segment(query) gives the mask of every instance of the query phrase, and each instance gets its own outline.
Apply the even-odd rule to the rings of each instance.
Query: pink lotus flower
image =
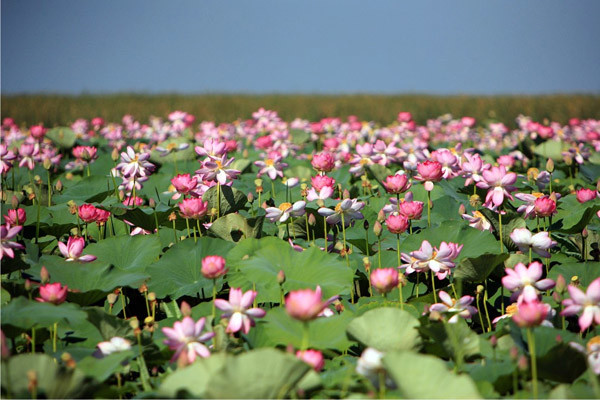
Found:
[[[408,229],[409,223],[408,218],[401,214],[390,214],[387,218],[385,222],[389,231],[394,234],[400,234],[404,232]]]
[[[462,214],[462,218],[468,221],[470,226],[481,231],[485,231],[486,230],[491,232],[493,229],[491,224],[483,214],[479,211],[473,211],[472,216],[467,214]]]
[[[386,178],[382,183],[388,193],[397,194],[402,193],[408,190],[412,186],[406,174],[394,174],[396,175],[391,175]]]
[[[516,244],[521,252],[527,254],[530,248],[539,255],[546,258],[550,257],[549,249],[556,246],[557,242],[553,241],[549,236],[548,232],[540,232],[534,235],[526,228],[516,228],[510,235],[511,240]]]
[[[333,210],[328,208],[319,208],[318,213],[326,218],[326,222],[329,224],[334,225],[342,221],[342,214],[344,217],[345,226],[349,226],[352,221],[356,219],[362,220],[364,217],[360,211],[366,204],[355,199],[345,199],[338,203]]]
[[[12,227],[8,224],[0,226],[0,261],[5,255],[10,258],[14,258],[14,249],[24,249],[24,246],[16,242],[10,241],[22,230],[23,226],[18,226]]]
[[[380,268],[372,271],[370,278],[373,289],[374,288],[380,293],[387,293],[398,287],[399,281],[399,276],[398,272],[396,268]]]
[[[41,125],[34,125],[36,126],[31,126],[30,129],[31,136],[39,141],[39,140],[43,139],[47,131],[47,129]]]
[[[328,172],[334,169],[335,165],[335,159],[332,153],[326,152],[322,152],[314,155],[311,161],[311,165],[318,171],[322,173]]]
[[[441,281],[450,273],[451,269],[455,267],[453,260],[458,256],[463,247],[451,242],[449,243],[441,242],[439,249],[432,247],[428,240],[422,242],[421,248],[408,254],[402,252],[402,259],[407,263],[402,265],[401,268],[406,268],[406,273],[409,274],[415,272],[426,272],[431,269]]]
[[[576,191],[576,197],[578,202],[580,203],[584,203],[588,201],[590,201],[600,196],[597,191],[586,188],[582,188]]]
[[[296,202],[292,204],[288,202],[281,203],[279,207],[269,207],[265,209],[266,213],[265,217],[272,222],[279,222],[283,223],[287,221],[290,217],[294,217],[301,216],[305,214],[305,210],[306,202],[301,200]]]
[[[489,208],[494,209],[502,205],[505,196],[512,200],[513,198],[510,193],[511,192],[517,190],[512,186],[516,181],[517,177],[515,173],[507,173],[506,169],[503,165],[498,167],[492,167],[488,170],[482,172],[482,176],[483,180],[477,183],[477,187],[484,189],[490,189],[487,194],[486,199],[483,205]]]
[[[513,321],[520,327],[533,327],[541,325],[544,321],[549,311],[549,306],[536,300],[530,302],[524,301],[517,304],[517,311],[512,316]]]
[[[524,213],[523,216],[525,219],[533,217],[536,215],[535,207],[535,203],[537,199],[543,196],[543,193],[535,192],[530,194],[528,193],[518,193],[513,196],[522,201],[527,203],[518,207],[517,212]]]
[[[282,158],[277,152],[270,152],[266,159],[263,161],[255,161],[254,164],[260,168],[260,169],[257,175],[260,178],[263,174],[267,174],[271,180],[275,180],[278,176],[283,178],[283,171],[288,165],[288,164],[281,162]]]
[[[534,210],[537,217],[548,217],[556,213],[556,202],[548,196],[544,196],[536,199],[534,203]]]
[[[84,262],[90,262],[94,261],[98,257],[91,255],[87,255],[81,256],[83,249],[85,245],[85,240],[81,237],[75,237],[69,236],[66,246],[63,242],[58,241],[58,246],[61,253],[66,259],[67,262],[75,261]]]
[[[17,158],[15,154],[7,148],[6,144],[0,144],[0,175],[4,175],[11,169],[13,165],[11,161],[15,160]]]
[[[16,209],[10,209],[8,210],[8,214],[4,216],[5,221],[7,225],[14,226],[23,226],[26,221],[26,213],[24,209],[20,208]]]
[[[464,153],[463,156],[468,160],[461,163],[462,175],[466,178],[465,187],[473,183],[477,183],[483,179],[481,175],[484,171],[490,169],[492,164],[484,163],[479,154]]]
[[[198,184],[198,180],[195,176],[193,179],[189,174],[179,174],[172,178],[171,182],[175,188],[175,190],[178,192],[172,196],[172,199],[176,200],[183,196],[187,195],[191,193],[197,188]]]
[[[596,375],[600,375],[600,336],[595,336],[590,339],[585,347],[578,343],[574,342],[570,342],[569,345],[586,356],[587,360],[589,366]]]
[[[301,321],[309,321],[314,319],[330,304],[338,298],[338,296],[334,296],[323,303],[322,298],[321,289],[318,285],[315,291],[310,289],[298,290],[290,292],[285,300],[285,305],[287,313],[292,317]]]
[[[25,144],[25,143],[20,146],[19,151],[19,155],[21,159],[19,163],[19,167],[27,166],[28,170],[33,170],[35,166],[36,159],[40,156],[40,150],[39,143],[31,144]]]
[[[66,300],[68,287],[66,286],[63,287],[60,283],[45,284],[47,285],[40,286],[39,291],[40,297],[36,298],[37,301],[42,302],[46,302],[51,303],[57,305],[62,303]]]
[[[457,156],[447,149],[443,148],[433,151],[431,154],[431,160],[439,162],[442,166],[443,178],[446,179],[451,179],[456,176],[458,168],[458,160]]]
[[[90,204],[84,204],[80,206],[79,205],[78,212],[79,217],[83,222],[87,223],[94,222],[96,219],[97,212],[97,208],[94,206]]]
[[[92,146],[75,146],[72,151],[73,156],[82,161],[86,162],[86,163],[96,159],[97,157],[97,148]]]
[[[106,223],[110,217],[111,213],[108,211],[102,209],[96,208],[96,213],[95,220],[97,224],[101,225]]]
[[[201,198],[188,198],[183,200],[178,205],[180,211],[180,215],[184,218],[199,219],[205,216],[208,210],[208,202],[203,201]]]
[[[94,129],[98,129],[102,127],[103,126],[105,122],[103,118],[99,117],[93,117],[91,121],[91,125],[92,125]]]
[[[398,206],[398,212],[406,217],[410,220],[418,220],[421,218],[423,209],[423,202],[417,201],[402,201]]]
[[[301,360],[308,364],[318,373],[324,366],[324,359],[323,355],[320,351],[307,349],[303,351],[299,350],[296,352],[296,357]]]
[[[203,147],[197,145],[195,148],[196,153],[201,156],[209,157],[213,159],[218,159],[222,157],[222,156],[226,154],[226,143],[210,138],[206,140],[205,139]]]
[[[248,334],[250,327],[255,325],[254,318],[261,318],[265,316],[266,312],[259,308],[250,308],[258,292],[250,290],[244,293],[242,292],[241,288],[231,288],[229,295],[229,302],[222,299],[215,299],[214,303],[216,307],[226,312],[222,314],[221,318],[229,318],[229,322],[227,327],[226,332],[230,333],[234,333],[241,330],[244,334]]]
[[[208,279],[216,279],[224,275],[228,270],[225,266],[226,262],[224,258],[217,255],[203,257],[201,271],[203,276]]]
[[[220,159],[209,159],[203,162],[202,167],[195,172],[202,177],[203,181],[214,181],[218,182],[222,185],[226,184],[228,180],[234,180],[242,172],[240,171],[228,168],[235,159],[231,158],[227,160],[227,157],[225,153]]]
[[[144,177],[151,174],[155,168],[153,164],[147,161],[150,157],[151,153],[147,152],[136,153],[132,146],[128,146],[126,152],[121,152],[121,163],[117,164],[117,169],[126,177]]]
[[[168,338],[163,342],[172,350],[176,350],[170,362],[176,361],[183,352],[188,363],[193,363],[197,356],[204,358],[210,357],[210,351],[203,343],[214,337],[214,332],[209,332],[202,334],[205,323],[205,318],[201,318],[196,322],[190,317],[186,317],[181,321],[175,322],[173,328],[166,327],[162,329],[163,334]]]
[[[417,168],[419,175],[415,176],[415,179],[419,181],[423,181],[425,190],[432,191],[434,187],[434,182],[439,182],[443,177],[444,173],[442,169],[442,164],[436,161],[427,160],[427,161],[418,164]]]
[[[449,294],[444,291],[439,291],[439,297],[442,302],[433,304],[429,307],[429,312],[434,311],[442,313],[448,313],[452,315],[448,321],[450,323],[457,323],[460,317],[466,319],[470,318],[477,313],[477,309],[470,305],[474,299],[472,296],[463,296],[458,301],[450,296]]]
[[[527,267],[522,263],[518,263],[513,269],[509,268],[504,269],[507,275],[502,278],[502,283],[505,288],[514,293],[511,297],[511,302],[517,298],[521,301],[531,302],[537,300],[540,292],[553,288],[556,283],[550,279],[540,279],[543,273],[543,265],[537,261],[532,263]]]
[[[593,324],[600,325],[600,278],[596,278],[588,287],[586,293],[575,286],[571,285],[568,286],[568,290],[571,297],[570,299],[563,300],[563,304],[566,308],[561,312],[561,315],[568,316],[576,315],[581,313],[578,321],[581,331],[584,331]]]
[[[331,197],[334,193],[335,179],[332,178],[325,175],[317,175],[311,178],[312,188],[308,190],[306,199],[307,198],[308,201],[312,201],[320,199],[324,200]]]
[[[412,114],[409,112],[399,112],[397,118],[399,122],[408,122],[412,120]]]

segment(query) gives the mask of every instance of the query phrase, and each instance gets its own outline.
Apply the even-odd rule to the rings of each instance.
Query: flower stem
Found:
[[[52,206],[51,205],[52,193],[52,188],[50,171],[48,168],[47,172],[48,182],[48,207]]]
[[[381,239],[382,238],[378,237],[378,267],[381,268],[382,268],[381,255]]]
[[[199,237],[202,237],[202,235],[200,223],[198,218],[196,221],[196,226]]]
[[[386,396],[386,392],[385,375],[386,374],[385,370],[381,369],[378,373],[379,383],[378,381],[379,389],[379,398],[383,400]]]
[[[216,316],[215,301],[217,292],[216,287],[216,279],[213,279],[212,299],[212,318],[214,322],[215,314]]]
[[[401,264],[401,260],[400,243],[400,236],[401,235],[397,234],[397,258],[398,268]]]
[[[486,283],[486,287],[484,291],[484,296],[483,301],[484,309],[486,316],[486,318],[488,325],[487,331],[490,332],[492,324],[491,323],[487,306],[488,295],[487,292],[487,281]]]
[[[501,254],[504,250],[503,247],[503,238],[502,221],[502,217],[501,210],[498,210],[499,228],[500,249]]]
[[[328,252],[327,237],[327,224],[326,217],[323,217],[324,234],[325,246],[325,250],[326,254]]]
[[[220,214],[221,196],[221,186],[220,182],[217,182],[217,219],[219,218]]]
[[[274,180],[271,180],[271,190],[272,198],[274,201],[275,197],[275,189]]]
[[[428,227],[431,227],[431,220],[430,216],[431,208],[431,192],[429,191],[427,191],[428,201],[427,201],[428,223]]]
[[[403,294],[402,290],[403,286],[401,282],[400,282],[398,286],[399,297],[400,309],[403,310],[404,310]]]
[[[36,328],[34,327],[32,327],[31,344],[31,352],[34,353],[35,353],[36,343]]]
[[[482,332],[485,332],[485,326],[483,320],[482,314],[480,309],[479,300],[479,293],[476,293],[476,305],[479,317],[481,328],[482,326]]]
[[[437,298],[435,286],[435,276],[434,271],[430,270],[431,275],[432,289],[434,297],[434,302],[437,303]]]
[[[346,262],[348,268],[350,268],[349,258],[348,254],[348,250],[346,246],[346,233],[345,224],[344,213],[342,212],[341,214],[343,238],[344,253]],[[354,285],[352,285],[351,290],[351,303],[354,303]]]
[[[537,363],[535,349],[535,339],[532,333],[532,328],[527,328],[527,334],[528,344],[531,361],[532,384],[533,392],[533,398],[536,399],[538,398],[538,393],[537,370]]]
[[[189,218],[185,218],[186,220],[186,222],[188,237],[192,236],[191,235],[191,233],[189,223]]]
[[[121,286],[120,291],[120,295],[122,304],[123,314],[123,319],[127,319],[126,314],[126,309],[125,311],[126,306],[124,292],[123,294],[123,289]]]
[[[172,222],[173,229],[174,235],[174,244],[177,243],[178,239],[177,241],[177,235],[175,223],[175,219],[173,219]]]
[[[308,321],[303,321],[303,334],[301,346],[301,351],[303,351],[307,350],[309,342],[309,325]]]
[[[58,323],[54,323],[53,328],[53,352],[56,353],[57,349],[57,341],[58,327]]]

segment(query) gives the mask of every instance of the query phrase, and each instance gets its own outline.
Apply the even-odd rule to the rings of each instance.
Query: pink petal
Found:
[[[568,289],[570,295],[574,302],[580,305],[582,305],[586,302],[587,298],[585,294],[578,288],[572,285],[569,285],[567,289]]]
[[[221,299],[215,299],[214,303],[215,307],[223,311],[229,311],[233,310],[233,308],[229,302],[225,300]]]
[[[240,330],[242,326],[242,314],[238,312],[235,312],[230,319],[227,329],[228,332],[236,332]]]
[[[250,290],[243,294],[243,295],[241,299],[241,308],[246,309],[248,309],[252,304],[257,294],[257,293],[251,290]]]

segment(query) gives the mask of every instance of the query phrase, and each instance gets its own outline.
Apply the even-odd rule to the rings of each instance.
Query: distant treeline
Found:
[[[198,95],[162,94],[157,95],[141,94],[112,94],[108,95],[26,95],[2,96],[1,112],[3,117],[13,117],[18,124],[34,124],[42,122],[47,126],[64,126],[79,118],[89,119],[99,116],[110,122],[119,122],[124,114],[130,114],[143,123],[151,116],[166,117],[170,111],[181,110],[195,115],[198,121],[205,120],[224,122],[250,118],[252,112],[261,107],[277,111],[282,118],[289,121],[297,117],[314,121],[326,117],[346,117],[353,114],[364,120],[371,120],[385,124],[392,122],[400,111],[410,111],[417,123],[424,123],[427,119],[450,113],[456,117],[471,116],[480,121],[501,121],[512,127],[518,114],[529,115],[537,121],[548,119],[565,123],[571,118],[600,118],[600,95],[498,96],[443,96],[421,95],[238,95],[220,94]]]

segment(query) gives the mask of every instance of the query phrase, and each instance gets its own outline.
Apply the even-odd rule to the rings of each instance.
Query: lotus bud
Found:
[[[380,237],[382,233],[382,225],[378,220],[376,221],[375,221],[373,229],[374,233],[377,237]]]
[[[19,200],[18,200],[17,196],[13,195],[11,201],[11,205],[13,209],[17,209],[19,204]]]
[[[149,292],[148,295],[148,300],[151,302],[155,302],[156,300],[156,296],[155,292]]]
[[[113,161],[118,161],[120,157],[119,152],[120,151],[116,148],[113,148],[112,152],[111,153],[111,157]]]
[[[42,266],[40,273],[41,283],[44,284],[48,283],[50,280],[50,275],[48,271],[45,266]]]
[[[472,194],[469,198],[470,205],[474,208],[478,208],[481,204],[481,200],[479,196],[480,195],[475,194],[473,196]]]
[[[249,194],[248,192],[247,199],[248,203],[252,204],[254,201],[254,196],[252,192],[250,192]]]
[[[573,162],[573,160],[570,154],[566,154],[568,155],[564,155],[563,160],[564,158],[564,161],[567,166],[571,166]]]
[[[44,169],[49,170],[51,168],[52,164],[51,160],[49,158],[45,158],[42,164]]]
[[[137,318],[135,317],[134,317],[130,319],[129,322],[130,327],[135,330],[139,329],[139,322]]]
[[[378,212],[377,219],[378,222],[383,223],[385,221],[386,217],[385,213],[383,210],[383,209]]]
[[[35,193],[31,192],[32,193],[29,193],[27,197],[28,197],[29,200],[34,200],[36,197]],[[31,188],[28,189],[31,190]]]
[[[183,317],[190,317],[192,314],[192,310],[190,306],[186,301],[182,301],[181,305],[180,306],[180,310],[182,314]]]
[[[587,238],[588,236],[588,231],[585,227],[582,231],[582,236],[583,238]]]
[[[286,281],[286,277],[284,271],[282,270],[280,270],[277,275],[277,281],[279,285],[281,285]]]
[[[523,355],[521,355],[518,360],[517,365],[520,371],[527,371],[528,367],[528,362],[527,358]]]
[[[57,192],[61,192],[63,188],[63,186],[61,181],[60,179],[56,181],[55,185],[55,189]]]
[[[408,283],[408,281],[406,276],[403,272],[399,272],[398,279],[399,283],[399,287],[403,287],[407,285]]]
[[[558,303],[560,303],[562,299],[561,295],[556,291],[555,290],[552,294],[552,298]]]
[[[70,214],[75,215],[78,213],[78,207],[76,203],[72,200],[71,200],[67,202],[67,207],[68,205]]]
[[[554,163],[552,159],[550,158],[549,158],[546,164],[546,170],[550,173],[552,173],[554,170]]]
[[[65,174],[65,178],[70,181],[71,179],[72,181],[74,177],[73,173],[69,172]]]
[[[31,280],[27,279],[26,278],[24,286],[25,290],[29,292],[30,291],[32,290],[32,285],[33,287]]]
[[[512,346],[509,351],[510,358],[514,361],[516,361],[518,357],[518,349],[516,346]]]
[[[566,280],[562,274],[559,274],[556,280],[555,291],[556,291],[560,293],[564,293],[564,292],[567,288]]]
[[[168,220],[171,221],[175,221],[177,218],[176,214],[174,213],[176,212],[171,212],[168,217]]]
[[[498,340],[496,336],[494,335],[493,334],[490,338],[490,343],[493,349],[494,348],[497,346]]]
[[[478,295],[483,293],[484,291],[484,286],[482,285],[477,285],[476,290],[476,294],[478,294]]]
[[[308,217],[308,223],[311,227],[312,226],[316,225],[316,218],[314,214],[309,214]]]
[[[156,201],[152,198],[150,198],[148,203],[150,208],[156,208]]]
[[[344,189],[342,198],[345,199],[350,199],[350,192],[346,189]]]
[[[365,219],[363,225],[364,229],[367,230],[369,229],[369,223],[367,219]]]
[[[143,294],[144,293],[148,291],[147,285],[144,283],[142,284],[141,284],[139,288],[138,287],[139,292]]]
[[[466,206],[465,208],[464,204],[460,204],[458,213],[460,214],[458,215],[462,215],[466,213]]]
[[[107,301],[111,306],[115,304],[118,298],[118,295],[114,293],[109,293],[107,296]]]
[[[61,359],[63,363],[68,367],[66,368],[74,369],[76,366],[76,362],[68,352],[64,352],[61,356]]]

